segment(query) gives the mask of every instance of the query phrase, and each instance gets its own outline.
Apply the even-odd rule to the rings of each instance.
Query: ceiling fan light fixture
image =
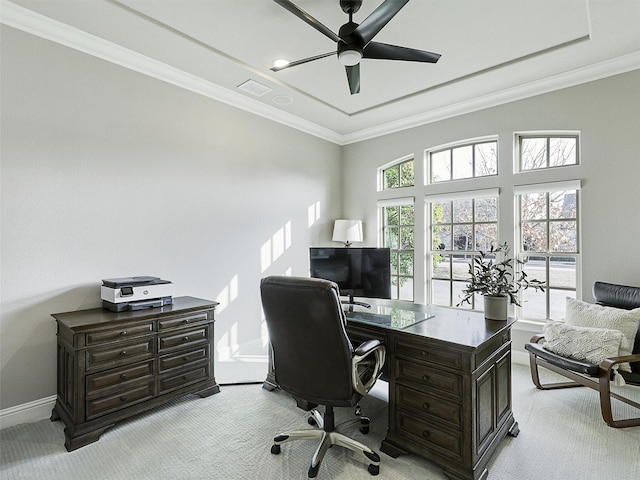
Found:
[[[358,64],[362,58],[362,52],[356,50],[348,49],[339,52],[338,57],[341,63],[345,66],[353,66]]]

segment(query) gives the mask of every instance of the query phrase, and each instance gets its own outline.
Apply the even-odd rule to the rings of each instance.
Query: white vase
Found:
[[[506,321],[508,317],[508,296],[496,296],[484,295],[484,314],[486,319],[495,320],[499,320]]]

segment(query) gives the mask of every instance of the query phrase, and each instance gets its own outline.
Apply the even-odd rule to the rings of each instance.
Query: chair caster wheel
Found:
[[[375,476],[379,474],[379,465],[375,465],[371,464],[368,467],[368,472],[373,476]]]
[[[368,434],[370,429],[369,430],[369,426],[364,426],[360,428],[360,432],[363,434]]]
[[[273,444],[271,448],[271,453],[276,455],[281,453],[281,446],[277,444]]]
[[[317,426],[317,423],[314,417],[309,417],[307,420],[308,424],[312,426]]]
[[[315,478],[317,475],[320,465],[321,464],[319,464],[314,467],[312,465],[309,469],[308,474],[308,478]]]

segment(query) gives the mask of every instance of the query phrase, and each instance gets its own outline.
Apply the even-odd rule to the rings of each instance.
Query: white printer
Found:
[[[159,277],[143,276],[128,277],[108,279],[102,279],[101,296],[103,307],[112,311],[119,312],[126,310],[138,310],[172,304],[172,299],[174,292],[174,284],[169,281],[160,279]]]

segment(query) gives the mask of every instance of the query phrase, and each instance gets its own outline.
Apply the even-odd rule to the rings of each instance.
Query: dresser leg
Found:
[[[520,431],[519,429],[518,422],[514,422],[512,426],[510,428],[508,432],[508,435],[513,437],[517,437]]]
[[[213,385],[213,386],[203,390],[196,392],[195,393],[202,398],[208,397],[209,396],[220,392],[220,388],[218,384]]]
[[[70,432],[68,427],[64,429],[65,439],[65,448],[70,452],[77,449],[85,446],[91,443],[98,441],[103,432],[115,424],[111,424],[106,426],[89,432],[81,435],[76,436],[72,436]]]

